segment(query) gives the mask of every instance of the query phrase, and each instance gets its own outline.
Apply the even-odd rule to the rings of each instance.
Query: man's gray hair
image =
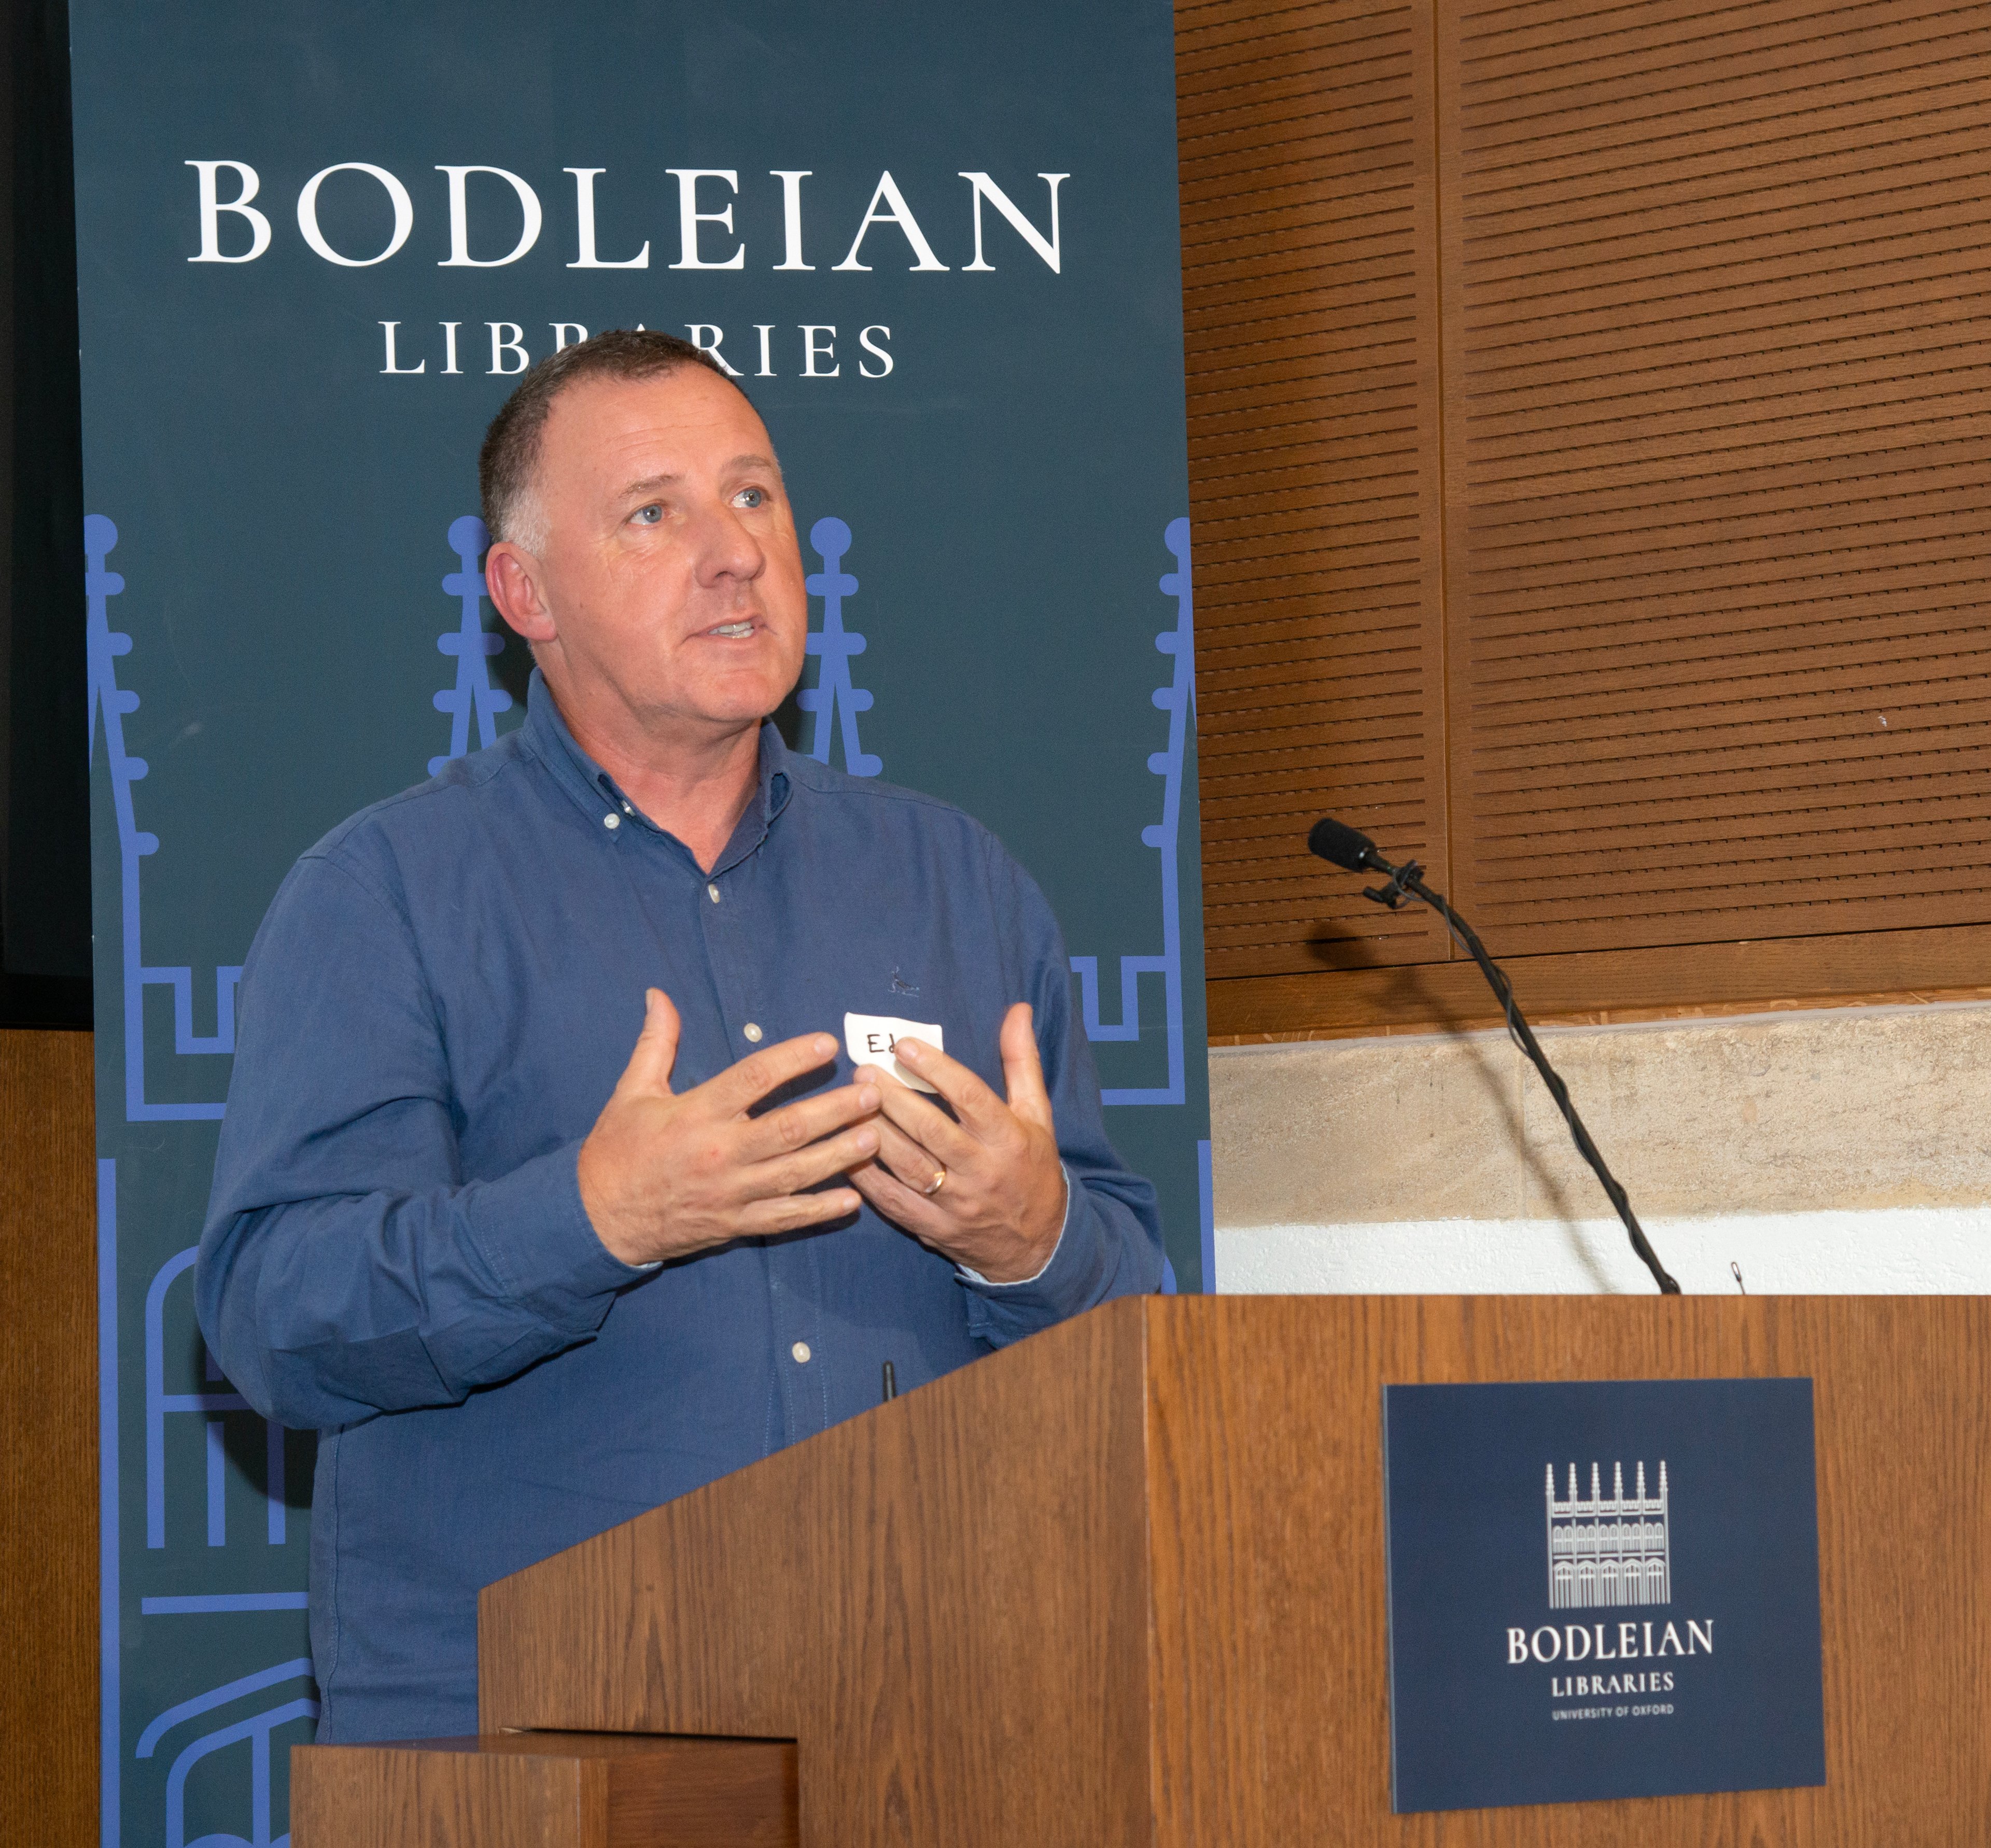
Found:
[[[690,342],[662,331],[610,330],[561,349],[531,367],[493,419],[486,432],[478,459],[483,519],[492,540],[509,540],[536,554],[546,543],[544,513],[534,489],[545,424],[556,396],[573,385],[592,377],[637,382],[698,365],[735,383],[710,352]]]

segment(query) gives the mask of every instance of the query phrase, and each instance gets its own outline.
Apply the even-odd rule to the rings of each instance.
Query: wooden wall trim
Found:
[[[1991,926],[1971,926],[1645,949],[1502,957],[1520,1004],[1533,1021],[1714,1011],[1731,1013],[1795,1005],[1843,1005],[1858,1001],[1906,1002],[1991,992]],[[1499,1017],[1479,971],[1469,962],[1217,980],[1206,984],[1212,1045],[1492,1026]]]
[[[0,1654],[8,1664],[0,1687],[0,1812],[11,1838],[56,1848],[83,1848],[97,1841],[99,1782],[98,1493],[93,1034],[77,1032],[0,1030],[0,1394],[7,1441],[0,1446]]]

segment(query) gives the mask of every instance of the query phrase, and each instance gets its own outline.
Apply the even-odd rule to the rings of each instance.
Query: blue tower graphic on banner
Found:
[[[126,588],[124,576],[107,569],[105,561],[118,542],[117,528],[108,518],[93,514],[84,519],[90,755],[94,758],[98,715],[102,716],[119,841],[126,1111],[127,1121],[213,1119],[224,1114],[222,1102],[149,1103],[145,1096],[144,989],[149,986],[169,986],[174,996],[175,1050],[177,1055],[231,1054],[234,1049],[234,1004],[240,966],[220,966],[216,971],[216,1033],[197,1035],[192,1027],[192,971],[189,966],[145,966],[141,956],[140,860],[158,851],[158,837],[137,827],[131,787],[148,773],[145,760],[130,756],[125,748],[122,719],[141,704],[138,694],[118,688],[113,662],[131,650],[131,637],[109,628],[107,600]]]
[[[205,1417],[206,1544],[212,1548],[226,1545],[225,1456],[222,1413],[253,1411],[247,1399],[231,1391],[175,1394],[165,1389],[166,1295],[177,1279],[192,1271],[198,1248],[190,1245],[169,1259],[155,1274],[148,1291],[145,1309],[147,1547],[156,1550],[166,1547],[166,1419],[171,1415],[194,1413]],[[280,1547],[288,1541],[284,1427],[273,1420],[265,1423],[267,1544]],[[240,1609],[237,1599],[223,1595],[145,1600],[148,1615],[162,1604],[177,1612]],[[228,1384],[203,1341],[206,1378],[209,1384]]]
[[[180,1750],[172,1762],[166,1783],[165,1848],[186,1848],[186,1782],[190,1771],[203,1758],[229,1746],[245,1741],[250,1747],[250,1834],[247,1837],[208,1833],[192,1848],[286,1848],[291,1835],[272,1836],[271,1733],[294,1719],[317,1719],[320,1709],[317,1700],[302,1693],[283,1704],[233,1721],[193,1739]],[[166,1734],[186,1722],[284,1682],[309,1678],[311,1663],[299,1657],[238,1679],[169,1707],[145,1727],[134,1756],[148,1758]]]
[[[842,600],[858,592],[859,581],[839,566],[851,542],[851,531],[845,521],[832,515],[816,521],[810,532],[810,543],[821,557],[823,569],[805,577],[805,590],[824,600],[822,627],[807,637],[806,653],[820,658],[818,685],[795,695],[800,710],[816,715],[809,752],[821,763],[829,761],[832,718],[839,719],[846,769],[854,776],[875,776],[883,770],[882,758],[861,749],[856,715],[872,708],[873,693],[853,686],[849,658],[865,651],[866,637],[843,628]]]
[[[1080,980],[1084,1023],[1090,1041],[1137,1041],[1140,1036],[1139,981],[1143,973],[1162,975],[1169,1079],[1165,1087],[1104,1089],[1101,1095],[1105,1105],[1180,1105],[1185,1102],[1185,1061],[1178,843],[1188,728],[1193,711],[1193,630],[1189,520],[1178,517],[1165,528],[1164,542],[1176,560],[1176,569],[1158,580],[1162,593],[1176,598],[1176,623],[1155,637],[1155,649],[1175,661],[1171,683],[1153,691],[1152,703],[1170,715],[1167,749],[1149,756],[1149,770],[1164,779],[1162,820],[1142,829],[1142,844],[1157,850],[1160,858],[1162,950],[1159,955],[1123,955],[1120,959],[1120,1020],[1113,1024],[1101,1021],[1098,961],[1095,956],[1072,956],[1071,968]]]
[[[489,543],[488,532],[480,518],[467,515],[451,522],[447,539],[459,559],[459,569],[442,577],[444,593],[460,598],[459,627],[437,637],[438,652],[457,658],[455,684],[434,695],[434,708],[451,717],[451,739],[448,752],[428,759],[428,774],[437,776],[448,762],[467,755],[471,749],[470,727],[473,715],[477,724],[477,748],[487,748],[496,742],[495,715],[512,708],[512,695],[491,683],[488,663],[505,647],[503,636],[485,630],[481,606],[488,592],[478,561]]]
[[[205,1834],[200,1840],[253,1848],[285,1848],[289,1836],[273,1833],[271,1766],[276,1730],[294,1721],[315,1720],[319,1713],[309,1657],[297,1656],[171,1704],[144,1728],[131,1756],[151,1759],[168,1734],[200,1722],[171,1758],[164,1794],[163,1840],[168,1848],[187,1848],[188,1778],[201,1761],[233,1745],[247,1745],[247,1760],[230,1758],[220,1782],[207,1774],[206,1789],[231,1789],[249,1809],[248,1836]],[[121,1583],[117,1160],[101,1157],[97,1163],[102,1684],[102,1838],[105,1848],[120,1848],[122,1837],[121,1688],[124,1640]],[[205,1355],[206,1380],[223,1390],[182,1394],[166,1390],[168,1297],[176,1282],[190,1274],[197,1253],[191,1246],[173,1255],[154,1274],[146,1293],[144,1323],[146,1548],[172,1551],[166,1525],[166,1419],[176,1413],[206,1415],[206,1549],[226,1547],[226,1479],[222,1415],[251,1410]],[[138,1602],[141,1619],[227,1618],[245,1612],[305,1612],[308,1599],[303,1590],[145,1595]],[[267,1422],[265,1538],[271,1547],[287,1544],[283,1426]],[[288,1699],[265,1693],[296,1682]]]

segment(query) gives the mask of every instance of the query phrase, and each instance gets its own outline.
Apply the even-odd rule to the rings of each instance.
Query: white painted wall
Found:
[[[1570,1221],[1457,1219],[1380,1224],[1216,1228],[1217,1288],[1233,1293],[1650,1293],[1655,1286],[1617,1219]],[[1688,1293],[1733,1293],[1738,1286],[1729,1265],[1740,1265],[1744,1288],[1759,1294],[1991,1293],[1991,1207],[1834,1211],[1641,1221],[1665,1266]]]

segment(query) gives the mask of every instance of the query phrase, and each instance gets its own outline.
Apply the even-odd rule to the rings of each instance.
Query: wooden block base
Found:
[[[796,1747],[793,1742],[536,1731],[373,1745],[320,1745],[295,1748],[291,1763],[293,1848],[797,1848],[798,1826]]]

